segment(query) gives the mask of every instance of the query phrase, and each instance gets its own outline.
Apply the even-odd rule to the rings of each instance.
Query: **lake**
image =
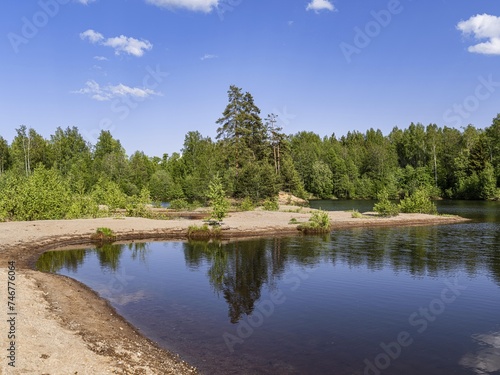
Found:
[[[204,374],[410,374],[500,374],[500,202],[450,202],[438,202],[438,212],[462,215],[474,219],[468,223],[423,227],[338,229],[328,235],[257,239],[224,243],[190,242],[159,242],[106,245],[101,248],[51,252],[43,254],[37,263],[38,269],[69,276],[87,285],[109,300],[120,314],[161,346],[180,355]],[[313,201],[311,206],[331,210],[371,210],[373,201]]]

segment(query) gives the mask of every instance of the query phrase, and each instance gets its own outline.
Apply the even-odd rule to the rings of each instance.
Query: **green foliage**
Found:
[[[495,172],[493,167],[490,163],[486,163],[484,169],[480,172],[479,177],[479,197],[486,200],[490,199],[494,199],[498,198],[498,190],[496,186],[496,180]]]
[[[277,198],[272,198],[274,199],[268,198],[263,202],[263,204],[262,205],[264,210],[267,211],[278,211],[279,209],[279,204]]]
[[[145,217],[147,218],[152,216],[152,212],[149,206],[151,203],[151,199],[149,190],[143,186],[139,195],[135,197],[130,198],[128,203],[126,207],[127,216],[132,217]]]
[[[17,220],[16,216],[19,208],[22,204],[22,197],[21,195],[27,184],[27,178],[13,172],[14,171],[9,171],[0,176],[0,221],[8,221]]]
[[[250,197],[252,200],[257,201],[264,198],[269,198],[277,195],[279,191],[279,185],[278,178],[272,166],[267,161],[260,161],[262,162],[249,163],[244,166],[235,180],[234,194],[239,197]]]
[[[4,138],[0,136],[0,176],[10,167],[10,163],[11,159],[10,155],[10,151],[8,143]]]
[[[420,167],[414,168],[410,165],[407,165],[403,170],[401,189],[404,196],[411,195],[416,191],[420,189],[424,189],[428,191],[430,195],[436,197],[440,196],[440,190],[436,187],[429,167]]]
[[[209,189],[206,195],[210,201],[211,213],[211,217],[219,222],[221,222],[227,215],[229,208],[229,202],[226,198],[222,183],[222,179],[217,175],[215,175],[209,185]]]
[[[355,180],[354,186],[355,192],[355,197],[358,199],[369,199],[376,195],[375,180],[370,179],[366,174]]]
[[[404,213],[416,213],[433,214],[433,215],[437,214],[437,210],[436,206],[430,199],[428,191],[424,189],[420,189],[415,191],[412,195],[406,197],[400,202],[399,207],[400,211]]]
[[[175,199],[171,201],[170,200],[170,204],[169,208],[176,210],[186,210],[190,208],[190,205],[188,201],[184,199]]]
[[[239,207],[241,211],[253,211],[255,208],[255,206],[251,199],[249,197],[245,197],[240,204],[240,207]]]
[[[0,199],[0,215],[2,215],[4,220],[19,220],[23,221],[42,220],[64,219],[71,203],[71,199],[70,190],[66,182],[56,169],[46,169],[42,166],[38,166],[28,178],[23,178],[11,176],[6,179],[3,191],[5,192]]]
[[[94,187],[91,194],[94,200],[100,205],[106,205],[112,211],[113,211],[119,208],[125,208],[127,201],[127,197],[125,193],[121,190],[118,184],[108,179],[104,178],[100,178]]]
[[[71,204],[68,209],[66,216],[67,219],[90,218],[95,218],[100,216],[103,212],[99,210],[99,207],[97,203],[91,195],[84,195],[77,194],[73,195]]]
[[[379,215],[388,217],[393,216],[397,216],[400,211],[400,207],[394,203],[389,200],[388,194],[386,190],[382,190],[377,196],[378,202],[374,206],[373,210],[379,214]]]
[[[313,233],[328,233],[331,229],[331,225],[330,218],[327,212],[322,210],[318,210],[313,212],[310,218],[308,223],[302,224],[297,228],[306,234]]]
[[[312,165],[311,184],[310,182],[311,193],[318,197],[322,199],[326,199],[331,197],[333,189],[333,174],[328,165],[321,161],[317,161]]]
[[[313,212],[311,217],[309,221],[319,228],[324,229],[329,229],[331,225],[330,223],[330,219],[327,211],[319,210]]]
[[[292,218],[289,220],[289,224],[299,224],[299,222],[296,218]]]
[[[248,198],[254,202],[273,198],[281,190],[303,198],[313,195],[322,198],[360,199],[376,198],[379,191],[386,190],[390,199],[406,197],[401,206],[404,210],[435,211],[420,195],[423,189],[430,198],[442,196],[457,199],[499,199],[500,169],[500,113],[489,127],[484,124],[479,128],[470,125],[462,130],[412,123],[405,129],[395,128],[385,137],[380,130],[369,129],[364,133],[352,130],[338,138],[334,134],[322,138],[309,130],[287,136],[278,116],[270,114],[264,122],[251,94],[235,86],[229,86],[227,106],[218,121],[217,140],[213,140],[196,131],[187,132],[181,152],[150,157],[140,150],[127,155],[120,142],[108,131],[102,130],[95,146],[87,143],[76,127],[57,130],[46,140],[33,129],[23,125],[18,128],[11,144],[0,136],[0,220],[34,220],[42,218],[63,218],[94,217],[125,208],[130,216],[152,216],[140,199],[142,189],[149,189],[153,201],[170,202],[173,209],[193,209],[196,201],[207,204],[209,185],[214,175],[220,175],[226,197]],[[394,205],[383,200],[376,205],[382,215],[395,215]],[[98,210],[98,206],[106,206],[108,210]]]

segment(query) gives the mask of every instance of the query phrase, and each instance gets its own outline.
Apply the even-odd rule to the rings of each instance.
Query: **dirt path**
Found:
[[[8,318],[15,317],[15,368],[9,366],[9,359],[4,355],[0,356],[0,374],[176,374],[188,374],[197,373],[195,369],[182,361],[176,355],[166,352],[141,335],[115,312],[106,301],[83,285],[69,278],[38,272],[32,269],[37,257],[45,251],[63,246],[89,243],[90,236],[99,227],[110,227],[120,240],[157,239],[184,239],[189,225],[202,225],[202,220],[153,220],[138,218],[104,218],[100,219],[0,223],[0,282],[3,287],[0,293],[3,316],[0,320],[0,345],[4,354],[10,346]],[[258,211],[234,213],[225,220],[223,236],[227,238],[269,235],[292,235],[298,233],[296,226],[288,224],[291,218],[304,222],[311,217],[307,208],[295,213],[295,207],[282,207],[282,212],[270,212]],[[392,218],[369,217],[355,220],[349,212],[330,212],[333,228],[376,226],[449,224],[463,222],[462,218],[423,215],[419,214],[407,214]],[[15,261],[15,316],[7,315],[8,261]]]

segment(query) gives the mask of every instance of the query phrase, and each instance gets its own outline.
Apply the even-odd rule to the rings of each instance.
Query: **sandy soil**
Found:
[[[69,278],[34,271],[33,266],[38,256],[45,251],[71,245],[85,245],[90,243],[90,236],[99,227],[110,227],[116,234],[118,240],[128,241],[146,239],[185,239],[188,226],[204,224],[201,220],[153,220],[138,218],[104,218],[100,219],[0,223],[0,279],[3,286],[0,293],[3,316],[0,320],[0,345],[3,354],[0,358],[0,374],[182,374],[191,374],[197,371],[176,356],[161,349],[141,334],[115,313],[108,303],[83,285]],[[298,233],[296,225],[288,224],[292,217],[303,223],[310,218],[309,209],[282,205],[280,212],[257,211],[233,213],[225,220],[222,233],[225,238],[270,235],[289,235]],[[465,218],[433,216],[418,214],[405,214],[392,218],[378,218],[373,215],[360,219],[353,219],[350,212],[330,212],[333,228],[373,226],[419,225],[459,223]],[[15,369],[8,365],[9,360],[4,355],[9,347],[8,333],[7,296],[8,261],[16,261],[16,356]]]

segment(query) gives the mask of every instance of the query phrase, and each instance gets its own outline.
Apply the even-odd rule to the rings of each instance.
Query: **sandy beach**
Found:
[[[9,361],[4,354],[0,360],[0,374],[182,374],[191,374],[197,371],[173,353],[169,353],[141,335],[137,330],[116,314],[113,308],[90,289],[69,278],[38,272],[32,268],[39,255],[46,251],[69,246],[90,245],[90,237],[98,227],[106,227],[113,230],[119,241],[185,239],[189,225],[203,225],[202,219],[153,220],[140,218],[104,218],[93,219],[0,223],[0,278],[4,286],[1,294],[4,314],[0,325],[2,350],[5,354],[9,348],[7,313],[7,297],[8,261],[15,261],[15,305],[17,314],[15,318],[15,368],[8,365]],[[293,217],[300,222],[306,222],[310,216],[309,209],[305,208],[296,213],[297,207],[281,207],[280,212],[257,211],[232,213],[224,221],[222,236],[227,239],[257,236],[300,235],[296,225],[288,224]],[[329,212],[333,228],[387,226],[452,224],[467,221],[463,218],[417,214],[402,214],[396,217],[382,218],[371,215],[361,218],[352,218],[350,212]]]

